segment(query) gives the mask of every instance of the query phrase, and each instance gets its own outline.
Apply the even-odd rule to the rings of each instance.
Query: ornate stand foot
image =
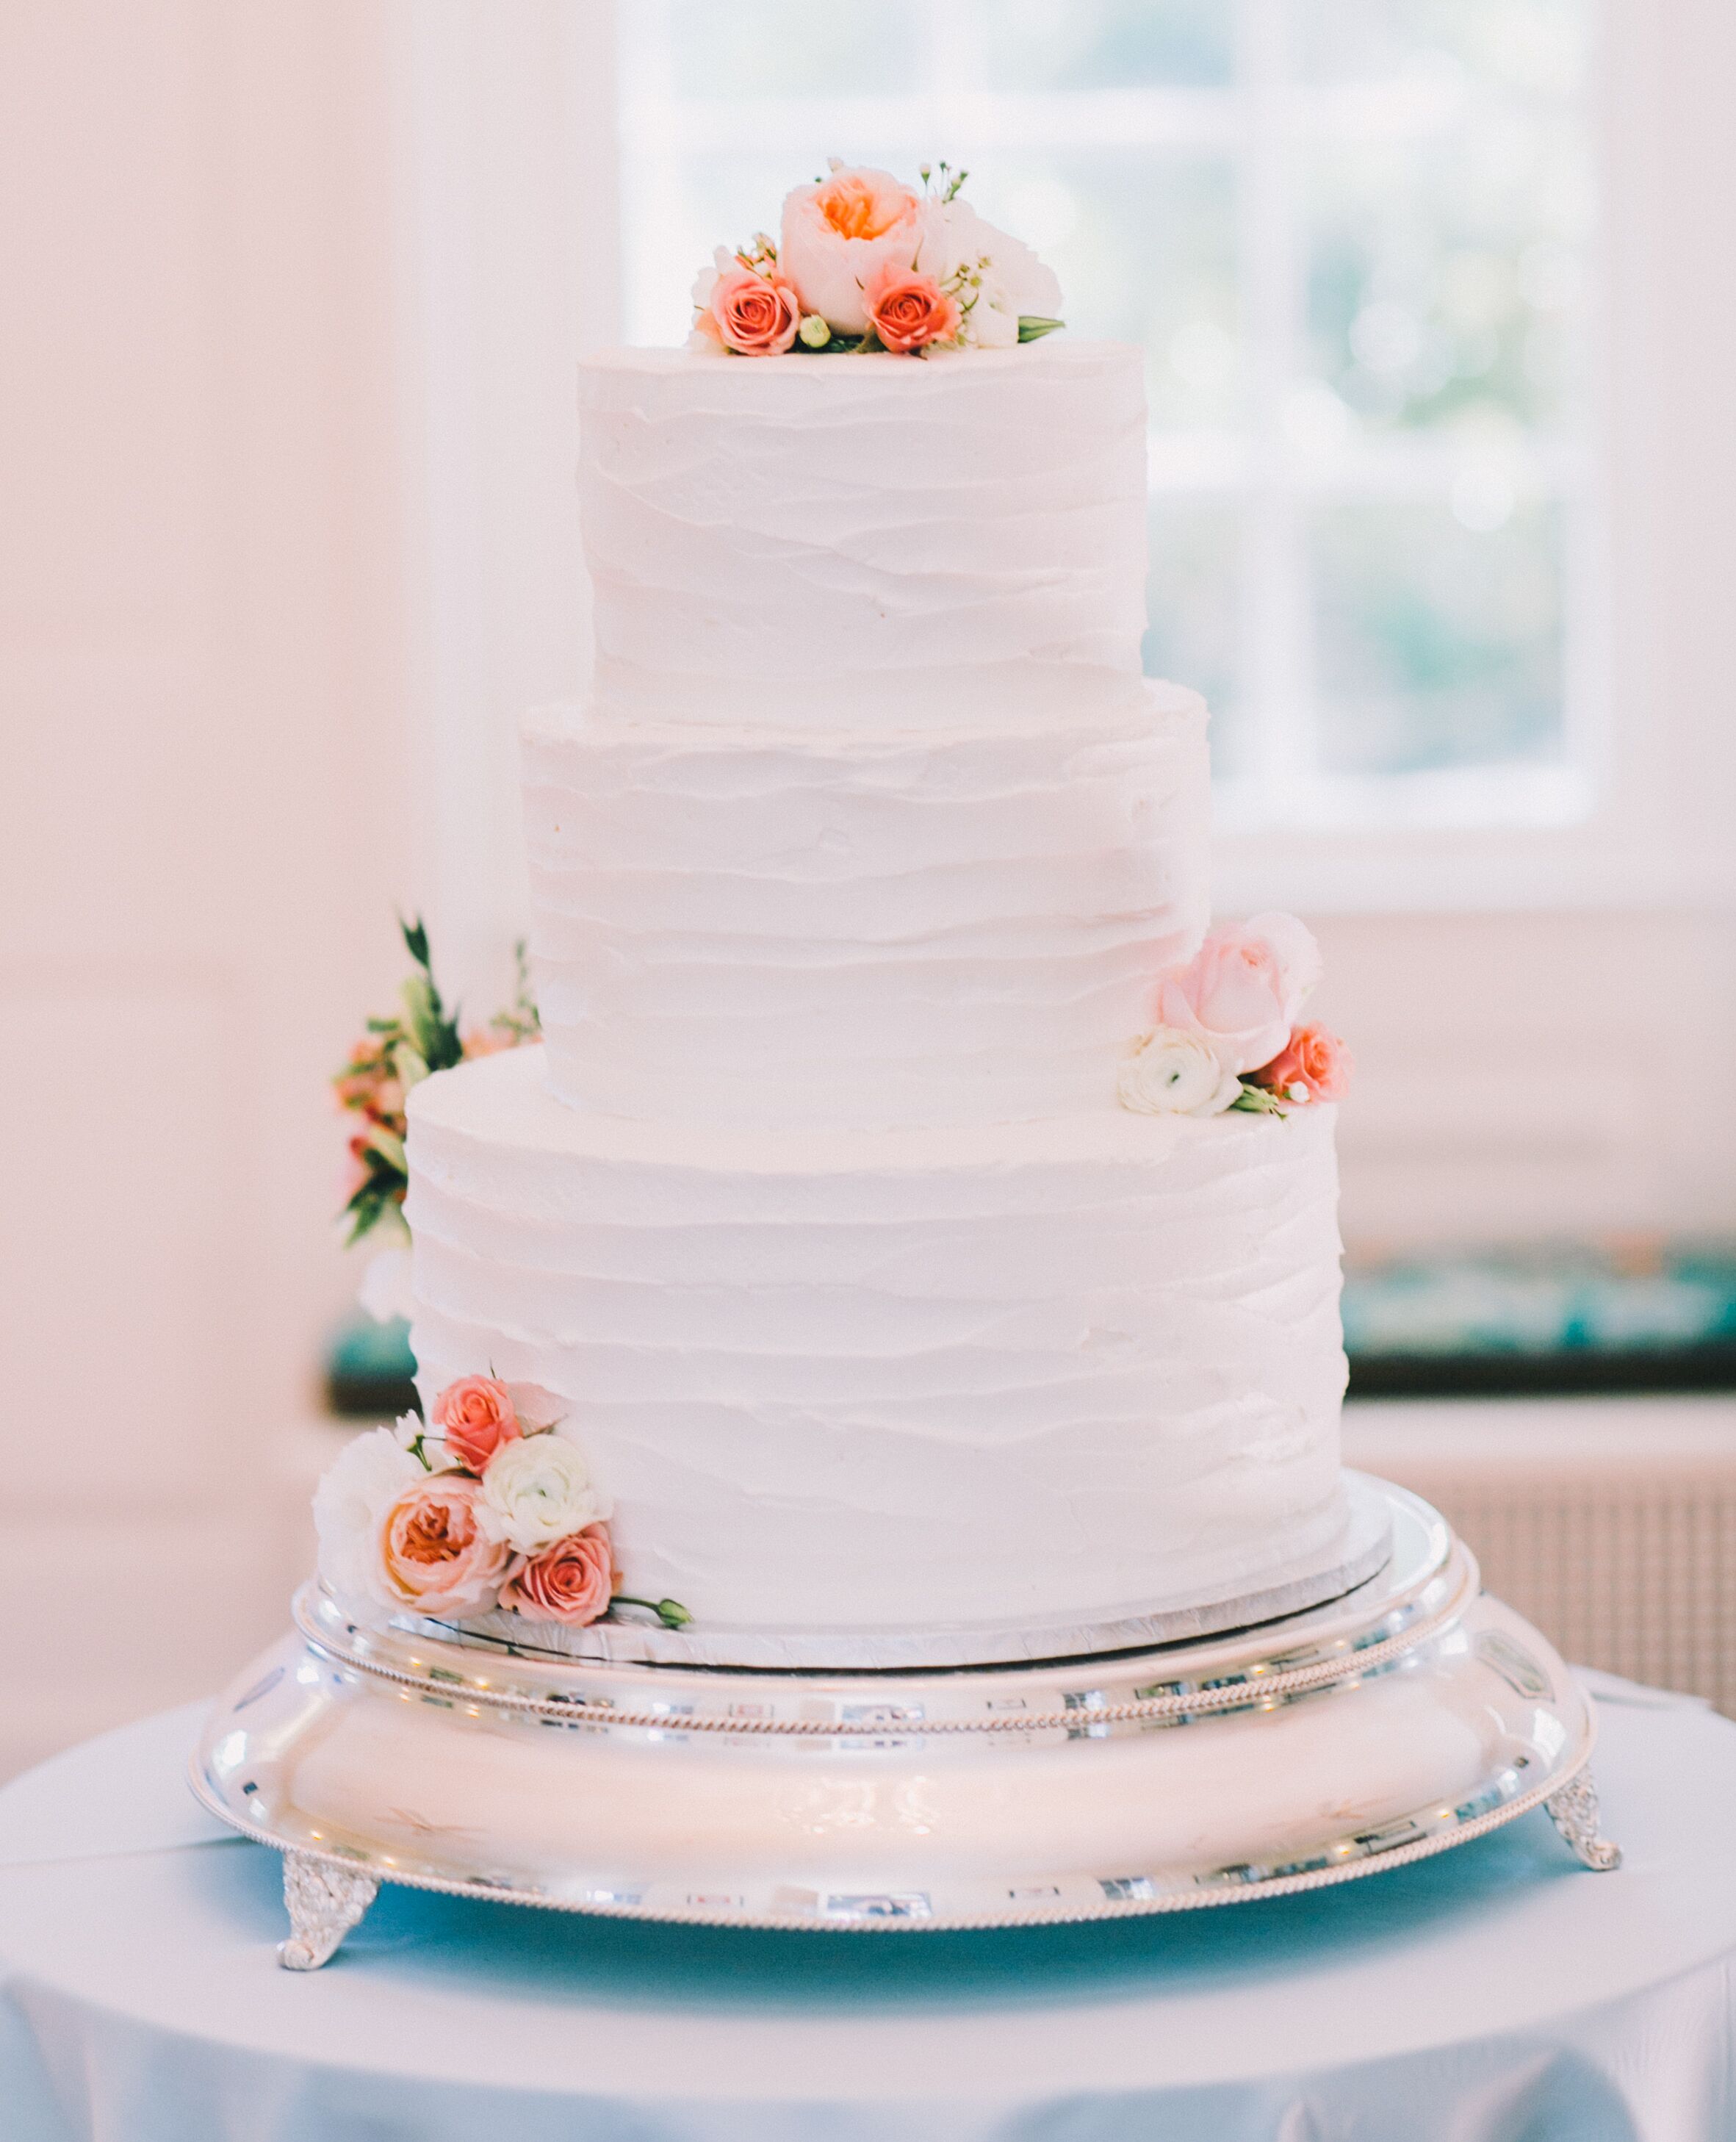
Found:
[[[1622,1858],[1620,1848],[1600,1835],[1600,1812],[1597,1792],[1589,1769],[1585,1769],[1543,1804],[1556,1829],[1584,1865],[1595,1871],[1610,1871],[1620,1867]]]
[[[292,1927],[291,1937],[279,1945],[278,1954],[282,1968],[311,1972],[328,1962],[348,1931],[358,1922],[377,1896],[379,1883],[370,1876],[317,1860],[291,1850],[284,1854],[283,1892]]]

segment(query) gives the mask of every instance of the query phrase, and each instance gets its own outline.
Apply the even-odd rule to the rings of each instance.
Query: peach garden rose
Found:
[[[527,1616],[579,1626],[589,1625],[608,1610],[619,1583],[608,1526],[599,1522],[560,1540],[535,1556],[514,1561],[501,1596],[501,1604]]]
[[[864,291],[868,280],[887,262],[910,269],[921,239],[923,205],[920,196],[885,170],[871,167],[846,168],[834,159],[829,179],[792,190],[783,205],[778,256],[781,270],[799,294],[802,312],[823,317],[840,334],[861,334],[870,324]]]
[[[432,1616],[475,1614],[493,1606],[510,1558],[510,1549],[492,1513],[484,1503],[481,1483],[460,1474],[430,1473],[401,1493],[386,1513],[379,1537],[380,1565],[386,1596],[397,1605]]]

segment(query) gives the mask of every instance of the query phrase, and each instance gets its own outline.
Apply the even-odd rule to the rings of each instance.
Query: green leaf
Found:
[[[407,1175],[407,1160],[403,1143],[395,1134],[377,1125],[370,1128],[366,1135],[369,1149],[384,1161],[390,1168],[401,1177]]]
[[[451,1069],[464,1060],[463,1042],[456,1019],[441,1019],[430,1034],[427,1054],[428,1068],[431,1072]]]
[[[1283,1116],[1289,1113],[1279,1097],[1262,1087],[1244,1083],[1237,1098],[1230,1103],[1228,1112],[1240,1112]]]
[[[1062,319],[1038,316],[1020,315],[1018,324],[1018,341],[1021,343],[1031,342],[1064,328],[1065,323]]]
[[[432,976],[431,962],[426,925],[419,916],[408,923],[400,917],[400,927],[405,945],[415,963]]]

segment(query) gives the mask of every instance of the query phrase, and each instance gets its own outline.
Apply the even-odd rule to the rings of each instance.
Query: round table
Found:
[[[1621,1872],[1596,1876],[1576,1865],[1541,1812],[1439,1858],[1303,1897],[1106,1924],[988,1933],[755,1933],[602,1921],[388,1888],[333,1964],[313,1976],[280,1972],[274,1949],[284,1931],[277,1855],[218,1828],[192,1802],[182,1779],[199,1710],[155,1718],[75,1749],[0,1791],[0,2131],[12,2142],[1699,2142],[1736,2134],[1736,1726],[1691,1701],[1588,1676],[1600,1703],[1598,1772],[1608,1833],[1626,1848]]]

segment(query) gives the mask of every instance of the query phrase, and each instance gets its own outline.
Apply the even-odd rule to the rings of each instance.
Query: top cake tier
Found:
[[[618,350],[582,364],[581,489],[585,552],[594,588],[597,705],[615,720],[912,731],[1113,710],[1137,691],[1145,612],[1145,409],[1140,352],[1130,346],[1054,340],[917,361],[882,353],[742,359],[673,351]]]

